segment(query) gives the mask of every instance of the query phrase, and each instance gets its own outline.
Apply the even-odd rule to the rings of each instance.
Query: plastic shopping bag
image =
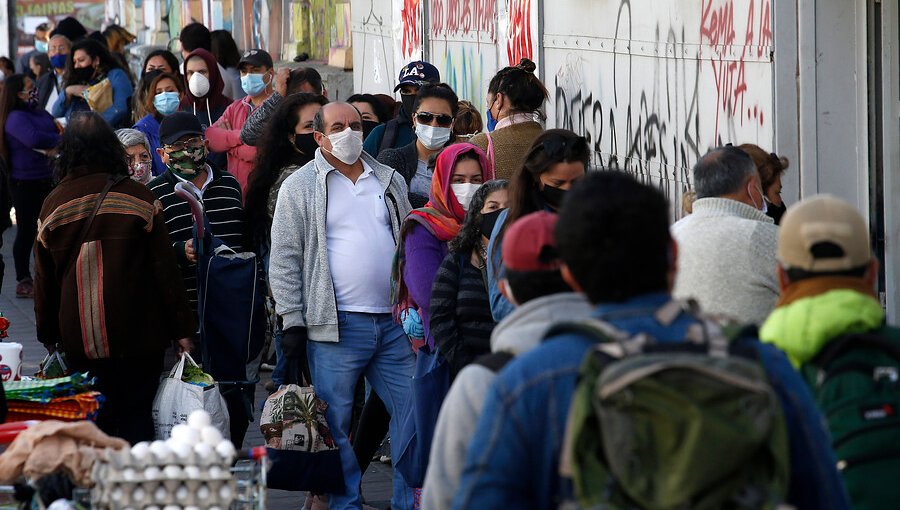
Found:
[[[211,416],[211,424],[219,430],[225,438],[230,439],[230,427],[229,416],[226,405],[217,385],[208,374],[204,374],[189,354],[183,353],[167,377],[162,380],[153,402],[152,410],[156,439],[164,440],[170,437],[172,426],[185,422],[192,411],[200,409],[205,410]]]

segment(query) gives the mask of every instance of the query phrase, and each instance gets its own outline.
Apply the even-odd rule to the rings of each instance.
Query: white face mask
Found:
[[[437,150],[444,146],[450,138],[451,134],[451,128],[439,127],[418,123],[416,123],[415,131],[418,139],[428,150]]]
[[[762,202],[761,206],[757,205],[755,200],[751,191],[753,188],[750,186],[748,186],[748,194],[755,207],[759,210],[764,214],[766,214],[768,209],[768,205],[762,190],[761,188],[756,188],[759,192],[760,197]]]
[[[458,201],[464,210],[468,211],[472,199],[475,193],[483,184],[467,183],[463,184],[452,184],[451,187]]]
[[[194,72],[188,82],[190,92],[196,97],[203,97],[210,91],[210,83],[207,77],[198,72]]]
[[[351,165],[358,161],[363,149],[363,139],[361,131],[355,131],[348,127],[344,130],[327,136],[333,148],[329,151],[323,147],[324,151],[329,153],[345,164]]]

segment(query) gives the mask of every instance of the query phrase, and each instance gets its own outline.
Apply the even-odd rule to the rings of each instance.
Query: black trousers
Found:
[[[152,441],[155,436],[152,417],[152,403],[158,389],[161,373],[163,369],[163,351],[157,354],[128,358],[90,360],[73,368],[78,371],[87,371],[96,378],[95,389],[104,395],[105,400],[100,409],[96,422],[99,428],[109,435],[122,438],[133,444],[142,441]]]
[[[36,236],[39,215],[43,202],[52,189],[51,180],[21,180],[11,179],[11,192],[15,209],[17,230],[13,246],[13,255],[17,282],[31,277],[30,262]]]

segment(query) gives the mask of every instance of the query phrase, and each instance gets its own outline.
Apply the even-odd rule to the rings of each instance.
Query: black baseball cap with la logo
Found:
[[[435,84],[440,82],[440,74],[437,68],[430,63],[423,61],[415,61],[406,65],[399,74],[398,83],[394,90],[396,93],[403,85],[412,84],[420,87],[427,84]]]

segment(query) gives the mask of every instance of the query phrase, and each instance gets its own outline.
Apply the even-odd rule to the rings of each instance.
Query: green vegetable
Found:
[[[183,372],[182,381],[200,386],[208,386],[215,383],[214,379],[208,374],[204,373],[200,367],[186,363]]]

